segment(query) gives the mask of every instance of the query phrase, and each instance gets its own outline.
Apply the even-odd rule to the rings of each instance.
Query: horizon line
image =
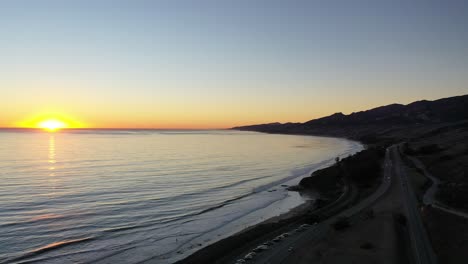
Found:
[[[56,131],[57,132],[67,130],[227,130],[232,129],[232,127],[226,128],[139,128],[111,127],[108,128],[104,127],[98,127],[94,128],[88,127],[84,127],[86,128],[61,128]],[[37,130],[41,131],[45,130],[43,128],[27,127],[0,127],[0,130]]]

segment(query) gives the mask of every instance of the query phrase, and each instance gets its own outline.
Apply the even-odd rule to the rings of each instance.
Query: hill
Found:
[[[273,123],[236,127],[232,128],[236,130],[254,131],[270,133],[301,134],[321,135],[343,137],[359,140],[368,143],[380,141],[384,139],[391,140],[399,140],[419,136],[441,127],[457,125],[466,126],[462,123],[468,122],[468,95],[464,95],[431,101],[424,100],[411,103],[407,105],[397,104],[387,105],[364,111],[357,112],[346,115],[342,113],[338,113],[325,117],[308,121],[303,123]]]

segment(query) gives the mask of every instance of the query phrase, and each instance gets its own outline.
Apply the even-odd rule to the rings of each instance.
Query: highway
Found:
[[[393,162],[395,177],[399,177],[400,183],[402,188],[403,200],[406,212],[409,234],[411,241],[413,256],[413,263],[420,264],[433,264],[437,263],[437,259],[433,250],[429,239],[420,215],[418,202],[415,194],[411,186],[411,182],[408,178],[405,166],[402,161],[398,147],[394,145],[395,146],[389,147]]]

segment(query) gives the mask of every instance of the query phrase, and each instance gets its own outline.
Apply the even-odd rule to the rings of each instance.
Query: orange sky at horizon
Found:
[[[37,108],[47,109],[34,111],[34,108],[25,108],[15,112],[2,109],[5,105],[0,106],[0,110],[7,114],[0,116],[0,127],[9,128],[37,128],[41,122],[50,119],[54,119],[64,122],[68,128],[124,128],[147,129],[221,129],[254,124],[277,122],[302,122],[339,112],[348,113],[366,110],[394,102],[376,101],[369,100],[367,103],[363,98],[358,106],[356,106],[356,97],[352,102],[338,99],[334,100],[330,98],[328,100],[316,101],[312,104],[305,100],[301,102],[284,102],[291,106],[279,108],[272,104],[255,107],[247,104],[243,106],[226,105],[220,106],[214,104],[203,107],[189,106],[189,108],[164,106],[161,108],[142,105],[138,106],[121,105],[96,107],[84,107],[72,102],[53,108],[38,104]],[[409,99],[404,102],[397,103],[409,103],[423,98]],[[439,98],[428,98],[431,100]],[[16,103],[16,107],[21,106]]]

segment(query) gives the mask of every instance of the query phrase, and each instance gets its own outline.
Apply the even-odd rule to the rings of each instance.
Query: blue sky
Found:
[[[159,127],[226,127],[243,124],[279,121],[303,121],[340,111],[347,113],[394,102],[406,103],[420,99],[433,99],[467,93],[468,76],[468,5],[462,1],[192,1],[16,1],[0,1],[0,59],[1,112],[8,114],[0,118],[0,126],[10,126],[37,114],[45,115],[64,114],[81,120],[90,126]]]

